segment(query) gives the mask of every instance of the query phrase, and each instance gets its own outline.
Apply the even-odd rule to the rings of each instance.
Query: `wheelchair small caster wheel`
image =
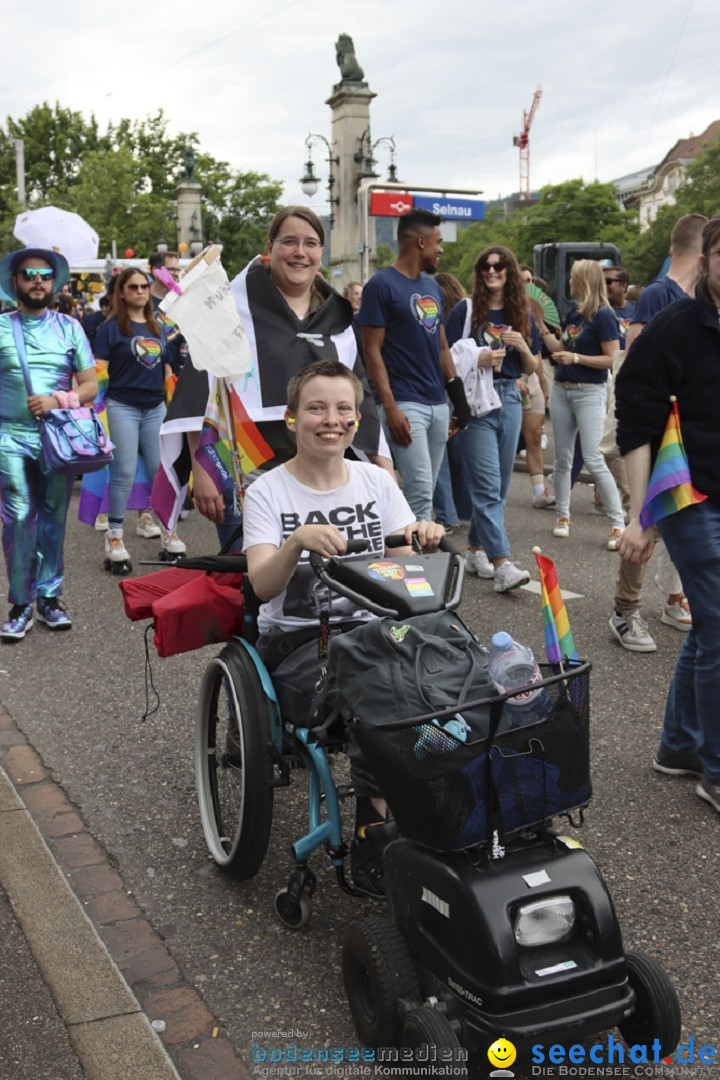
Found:
[[[296,902],[291,896],[288,889],[282,889],[275,895],[275,910],[282,923],[290,930],[301,930],[308,922],[312,913],[312,907],[310,899],[306,894],[302,893]]]

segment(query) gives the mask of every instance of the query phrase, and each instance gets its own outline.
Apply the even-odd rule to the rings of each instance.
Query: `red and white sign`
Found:
[[[375,216],[401,216],[413,208],[413,197],[410,193],[394,191],[390,192],[371,191],[370,196],[370,215]]]

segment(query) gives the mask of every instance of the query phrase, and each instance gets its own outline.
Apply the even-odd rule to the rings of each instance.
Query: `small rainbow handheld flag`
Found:
[[[549,663],[562,666],[564,660],[579,661],[566,610],[562,596],[554,564],[552,560],[542,555],[538,547],[533,549],[539,569],[547,659]]]
[[[671,408],[659,450],[651,474],[645,499],[639,517],[642,528],[646,530],[663,518],[694,504],[704,501],[708,497],[696,490],[692,483],[687,456],[683,445],[677,399],[671,396]]]
[[[239,487],[243,474],[249,473],[274,456],[274,452],[262,436],[256,424],[252,421],[234,387],[227,387],[223,379],[218,379],[209,399],[197,448],[196,459],[209,474],[220,494],[232,483]],[[228,398],[231,414],[228,416]]]

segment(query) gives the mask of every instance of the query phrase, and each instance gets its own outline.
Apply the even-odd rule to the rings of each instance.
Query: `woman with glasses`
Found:
[[[159,435],[165,412],[164,379],[169,374],[172,348],[155,316],[147,276],[136,268],[125,268],[118,277],[114,290],[110,317],[97,329],[95,346],[96,364],[107,368],[109,380],[106,401],[110,437],[115,445],[110,471],[108,529],[105,538],[106,566],[114,572],[126,572],[131,568],[130,557],[123,540],[125,514],[140,452],[148,475],[152,481],[159,467]],[[162,537],[163,550],[173,559],[185,551],[185,545],[175,534],[164,531]]]
[[[616,484],[599,448],[605,422],[607,379],[614,355],[620,347],[620,333],[615,315],[609,304],[602,266],[593,260],[578,260],[572,267],[568,291],[578,304],[570,313],[563,327],[563,342],[543,326],[542,339],[556,367],[550,405],[555,448],[554,482],[557,518],[553,533],[555,537],[568,538],[570,530],[570,508],[571,474],[576,437],[579,432],[582,457],[593,478],[611,523],[607,546],[609,550],[616,550],[624,525],[624,515]]]
[[[467,486],[473,500],[466,564],[468,572],[493,580],[496,592],[512,590],[529,581],[529,573],[516,566],[510,559],[510,546],[505,526],[505,510],[522,421],[522,409],[517,380],[536,371],[539,363],[540,338],[532,317],[517,259],[510,250],[502,246],[492,246],[482,251],[475,262],[472,298],[460,301],[453,310],[447,324],[447,338],[451,347],[463,339],[470,339],[479,349],[465,350],[466,363],[452,350],[456,366],[463,379],[473,415],[466,430],[455,436],[458,450],[463,459]],[[489,382],[488,370],[492,370],[492,380],[487,393],[478,396],[476,388]],[[486,373],[484,379],[479,378],[480,368]]]
[[[266,253],[255,257],[232,282],[232,292],[250,348],[251,372],[235,382],[235,389],[273,456],[261,466],[264,471],[294,457],[296,446],[284,420],[287,383],[309,362],[330,357],[339,359],[364,382],[365,397],[351,455],[362,456],[391,470],[391,459],[366,378],[351,304],[327,284],[321,274],[325,236],[323,224],[311,209],[301,206],[288,206],[277,213],[270,225]],[[161,442],[162,469],[153,493],[153,506],[163,520],[175,521],[184,497],[191,462],[193,471],[193,495],[198,511],[215,523],[221,545],[231,543],[240,550],[242,513],[232,478],[213,475],[198,443],[209,391],[208,374],[193,367],[192,358],[183,366],[163,430]],[[183,435],[187,437],[190,454],[185,452]]]

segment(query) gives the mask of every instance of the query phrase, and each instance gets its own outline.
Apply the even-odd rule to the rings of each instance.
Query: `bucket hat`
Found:
[[[17,304],[17,297],[12,279],[18,265],[25,259],[31,257],[38,257],[46,260],[55,272],[53,293],[59,292],[69,279],[69,265],[64,256],[52,250],[33,247],[27,247],[10,253],[0,260],[0,296],[5,300]]]

